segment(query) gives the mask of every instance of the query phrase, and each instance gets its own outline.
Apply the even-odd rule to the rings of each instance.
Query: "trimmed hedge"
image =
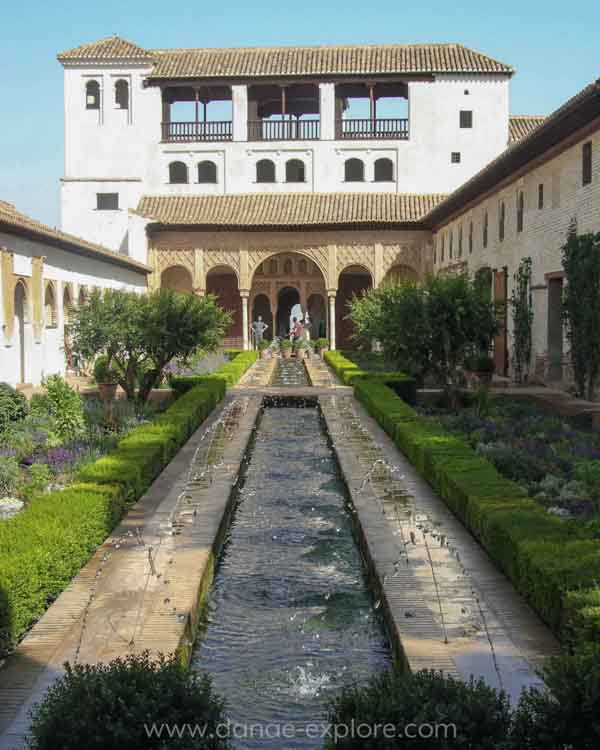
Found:
[[[230,361],[220,366],[214,373],[190,376],[171,376],[169,379],[169,384],[176,394],[181,395],[185,393],[195,386],[224,380],[228,386],[232,386],[236,384],[249,367],[258,359],[258,353],[255,351],[249,351],[227,350],[226,354],[231,357]]]
[[[362,369],[355,363],[338,350],[324,352],[324,360],[330,366],[341,381],[347,385],[353,385],[355,381],[361,380],[366,378],[372,381],[377,381],[386,383],[405,401],[410,404],[416,403],[416,382],[413,377],[397,371],[383,372],[376,372]]]
[[[60,593],[112,530],[130,504],[138,499],[224,395],[227,383],[240,376],[254,360],[245,353],[236,357],[186,393],[150,424],[138,427],[121,439],[115,450],[77,472],[77,483],[61,491],[37,496],[21,514],[0,523],[0,655],[10,650],[31,625]]]
[[[514,483],[502,477],[486,459],[477,455],[466,442],[421,417],[386,385],[375,380],[362,378],[353,381],[356,396],[453,511],[480,542],[494,560],[550,627],[565,643],[572,644],[598,639],[600,633],[600,544],[584,529],[571,522],[551,516]]]

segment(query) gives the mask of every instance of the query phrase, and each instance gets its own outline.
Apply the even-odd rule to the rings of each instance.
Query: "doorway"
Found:
[[[292,309],[295,305],[300,303],[300,297],[299,292],[296,288],[290,287],[283,287],[278,294],[278,298],[276,324],[276,334],[281,337],[289,336],[290,326],[290,317]]]

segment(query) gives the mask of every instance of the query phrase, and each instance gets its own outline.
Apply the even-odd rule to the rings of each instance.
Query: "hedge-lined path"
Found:
[[[365,542],[366,554],[380,581],[390,630],[402,645],[405,657],[412,669],[443,669],[468,679],[471,674],[482,677],[491,685],[504,688],[514,701],[524,687],[539,684],[536,670],[546,657],[560,652],[557,640],[489,558],[485,552],[358,401],[348,396],[330,396],[319,399],[341,468],[355,506]]]
[[[168,653],[181,648],[189,650],[200,598],[209,586],[214,565],[214,554],[239,470],[261,403],[260,396],[237,394],[230,390],[223,402],[200,427],[70,584],[27,635],[0,671],[0,750],[11,750],[22,747],[28,724],[28,712],[61,672],[65,660],[94,663],[148,649]]]

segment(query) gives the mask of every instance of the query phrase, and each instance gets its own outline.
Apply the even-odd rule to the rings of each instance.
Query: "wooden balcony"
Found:
[[[336,135],[338,139],[386,139],[407,140],[409,137],[409,119],[393,118],[378,119],[362,118],[360,119],[346,119],[338,120],[336,124]]]
[[[190,122],[162,122],[162,142],[178,142],[180,143],[202,141],[215,142],[232,140],[233,129],[231,121],[195,121]]]
[[[289,120],[257,120],[248,122],[248,141],[305,140],[318,140],[320,136],[320,122],[318,119],[310,120],[302,120],[293,119]]]

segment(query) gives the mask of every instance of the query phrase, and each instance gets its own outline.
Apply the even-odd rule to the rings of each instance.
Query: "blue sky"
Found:
[[[0,37],[2,41],[0,84],[0,198],[15,203],[20,209],[53,225],[58,223],[59,178],[63,175],[63,120],[62,69],[55,57],[59,51],[115,33],[146,47],[251,46],[285,44],[460,42],[513,65],[518,70],[511,87],[511,112],[546,115],[600,74],[600,0],[580,0],[568,3],[551,0],[464,0],[458,5],[445,0],[403,3],[396,0],[303,0],[299,2],[231,0],[220,3],[183,0],[168,3],[163,0],[52,0],[23,0],[19,3],[3,2],[0,11]]]

